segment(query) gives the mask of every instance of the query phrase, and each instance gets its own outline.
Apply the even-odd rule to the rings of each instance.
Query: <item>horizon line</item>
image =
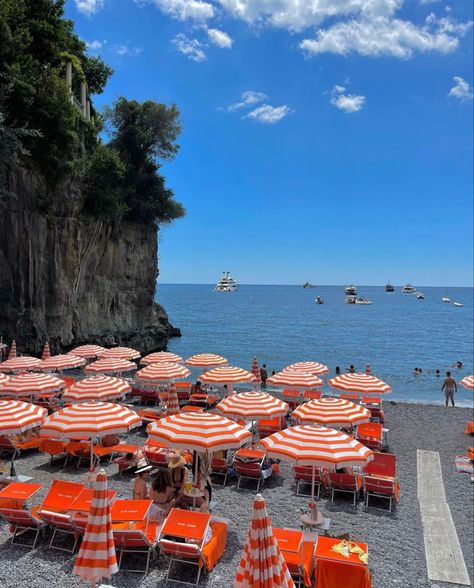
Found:
[[[238,286],[292,286],[303,288],[303,284],[299,283],[285,283],[281,284],[263,283],[246,283],[243,282],[238,284]],[[206,285],[215,286],[215,282],[160,282],[157,278],[157,284],[166,285]],[[414,288],[468,288],[473,289],[474,285],[452,285],[448,286],[444,285],[421,285]],[[322,284],[314,285],[312,289],[323,287],[339,287],[343,288],[351,284],[345,283],[347,284]],[[371,287],[379,287],[384,288],[386,285],[376,284],[358,284],[356,288]],[[403,288],[405,284],[401,285],[391,284],[395,288]]]

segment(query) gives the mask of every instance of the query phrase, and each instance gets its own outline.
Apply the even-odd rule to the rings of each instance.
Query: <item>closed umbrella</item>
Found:
[[[342,374],[329,380],[328,384],[332,387],[340,390],[357,392],[365,395],[376,394],[383,394],[391,391],[391,387],[381,380],[371,375],[363,373],[348,373],[346,374]]]
[[[95,358],[107,350],[103,347],[98,345],[90,344],[86,344],[77,347],[71,350],[71,354],[88,359]]]
[[[464,378],[460,381],[460,384],[466,388],[470,389],[474,389],[474,375],[471,375]]]
[[[51,356],[50,348],[49,343],[47,340],[44,345],[42,354],[41,359],[43,361],[50,358]]]
[[[232,395],[232,388],[233,384],[246,382],[251,383],[255,381],[255,376],[250,372],[241,368],[232,366],[220,366],[203,373],[200,379],[204,382],[209,383],[214,383],[220,385],[228,385],[227,395]]]
[[[14,357],[5,361],[0,364],[0,371],[5,372],[11,372],[26,371],[35,369],[41,364],[41,360],[33,357],[27,356],[23,356],[21,357]]]
[[[103,401],[114,401],[118,399],[122,399],[127,393],[131,392],[131,386],[123,379],[105,375],[96,375],[76,382],[68,388],[61,398],[65,401],[72,402]]]
[[[62,379],[43,373],[21,373],[10,378],[0,389],[0,394],[4,395],[19,396],[33,396],[46,393],[57,393],[66,387],[66,383]]]
[[[72,369],[81,367],[86,364],[86,359],[70,354],[65,354],[63,355],[59,355],[53,356],[43,361],[38,365],[33,368],[37,371],[42,371],[47,372],[54,371],[61,372],[68,369]]]
[[[16,357],[17,357],[17,351],[16,342],[17,341],[13,340],[9,351],[8,359],[12,359]]]
[[[149,354],[142,358],[140,363],[144,365],[149,365],[149,364],[165,362],[180,363],[184,362],[183,358],[176,354],[169,352],[165,352],[157,352]]]
[[[137,365],[133,362],[118,358],[104,358],[93,362],[86,366],[84,370],[87,374],[116,374],[120,375],[137,369]]]
[[[300,372],[307,372],[314,375],[322,375],[328,373],[329,370],[327,366],[318,362],[310,361],[303,361],[301,362],[297,362],[290,365],[284,369],[288,369]]]
[[[261,375],[257,357],[254,357],[252,363],[251,372],[255,377],[254,385],[257,390],[258,390],[262,380],[261,379]]]
[[[102,358],[118,358],[127,360],[131,360],[136,359],[140,357],[140,352],[134,349],[127,347],[116,347],[107,349],[98,355]]]
[[[371,414],[369,410],[359,405],[340,398],[322,398],[309,401],[301,405],[293,411],[291,416],[295,418],[298,423],[306,425],[315,424],[334,428],[347,426],[352,427],[370,421]]]

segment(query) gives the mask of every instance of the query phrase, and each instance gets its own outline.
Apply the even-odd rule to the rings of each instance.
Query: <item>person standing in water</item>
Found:
[[[264,363],[260,369],[261,385],[262,388],[266,388],[266,383],[268,375],[266,367],[266,363],[265,365]]]
[[[447,407],[450,399],[453,407],[455,406],[454,395],[457,391],[457,386],[456,381],[452,377],[450,371],[446,371],[446,378],[444,381],[441,389],[445,394],[445,402]]]

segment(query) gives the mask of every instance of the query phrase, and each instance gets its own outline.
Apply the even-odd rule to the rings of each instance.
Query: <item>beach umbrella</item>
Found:
[[[0,391],[1,389],[3,384],[4,384],[9,381],[10,378],[2,373],[0,373]]]
[[[0,400],[0,436],[11,436],[23,433],[27,430],[38,426],[42,424],[47,414],[47,410],[34,404],[13,400]]]
[[[200,353],[192,356],[185,361],[186,365],[194,367],[200,367],[204,369],[209,369],[214,367],[223,366],[228,364],[227,360],[223,357],[219,355],[211,353]]]
[[[287,369],[299,372],[309,373],[315,375],[322,375],[328,373],[329,370],[327,366],[318,362],[310,361],[300,361],[287,366],[284,371]]]
[[[101,401],[114,401],[118,399],[122,399],[127,393],[131,392],[131,386],[123,379],[105,375],[96,375],[76,382],[68,388],[62,397],[63,401],[74,402]]]
[[[175,415],[180,413],[179,399],[178,399],[176,387],[174,383],[171,383],[168,388],[168,395],[166,401],[166,412],[167,416]]]
[[[52,356],[48,359],[41,361],[41,363],[34,367],[34,371],[42,371],[46,372],[55,371],[61,372],[64,370],[77,368],[81,367],[87,363],[85,359],[80,357],[69,354],[60,355]]]
[[[181,364],[169,362],[161,362],[159,363],[153,363],[139,370],[136,374],[136,380],[142,383],[156,386],[162,384],[170,383],[183,378],[187,378],[191,373],[189,369]]]
[[[252,363],[251,372],[255,377],[254,385],[257,390],[258,390],[261,383],[261,374],[257,358],[256,355],[253,359]]]
[[[105,350],[99,354],[99,358],[117,358],[127,360],[131,360],[136,359],[140,357],[140,352],[134,349],[127,347],[122,347],[117,347],[111,348]]]
[[[474,389],[474,375],[471,375],[464,378],[460,381],[460,384],[466,388],[470,389]]]
[[[391,391],[391,387],[387,384],[374,376],[363,373],[347,373],[328,380],[328,384],[332,387],[340,390],[356,392],[363,394],[383,394]]]
[[[212,369],[204,373],[200,378],[203,382],[221,385],[228,385],[228,395],[232,394],[232,388],[233,384],[245,382],[251,383],[255,381],[255,376],[250,372],[241,368],[232,366],[220,366]]]
[[[103,347],[98,345],[90,344],[85,344],[72,349],[70,353],[74,355],[88,359],[94,358],[98,356],[107,350]]]
[[[17,357],[17,351],[16,342],[17,341],[13,340],[9,351],[8,359],[12,359]]]
[[[14,357],[5,361],[0,364],[0,371],[5,372],[13,372],[33,370],[34,369],[41,364],[41,360],[33,357],[27,356],[23,356],[21,357]]]
[[[155,363],[167,362],[176,363],[181,363],[184,361],[182,357],[174,353],[161,351],[162,352],[158,352],[152,353],[147,355],[141,359],[140,364],[147,365]]]
[[[90,581],[92,588],[103,578],[109,578],[118,571],[110,511],[110,506],[107,491],[107,477],[105,472],[102,468],[97,475],[91,508],[88,516],[88,520],[81,546],[72,573]]]
[[[129,372],[137,369],[137,365],[133,362],[118,358],[103,358],[89,364],[84,370],[88,374],[117,374],[121,375],[123,373]]]
[[[370,410],[359,405],[340,398],[322,398],[309,401],[299,406],[292,412],[291,416],[295,418],[298,423],[304,425],[317,424],[334,428],[348,426],[356,426],[370,421],[371,415]]]
[[[51,356],[50,348],[49,343],[47,340],[44,345],[42,354],[41,359],[43,361],[50,358]]]
[[[62,379],[43,373],[21,373],[10,378],[0,389],[0,394],[4,395],[21,396],[31,396],[43,393],[57,393],[66,387],[66,383]]]
[[[288,404],[264,392],[253,391],[251,392],[243,392],[229,396],[216,405],[216,409],[223,414],[231,418],[240,418],[252,420],[258,420],[285,416],[288,411]]]
[[[314,388],[322,386],[325,383],[317,376],[308,372],[300,372],[293,370],[287,368],[268,378],[267,382],[273,386],[275,386],[295,390],[301,390]]]
[[[265,501],[258,493],[254,500],[252,518],[247,538],[234,582],[234,588],[294,588],[295,585],[273,533],[273,529],[267,511]]]

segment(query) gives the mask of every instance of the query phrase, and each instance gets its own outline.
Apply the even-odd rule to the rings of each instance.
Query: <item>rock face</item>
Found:
[[[155,227],[128,222],[116,226],[112,223],[81,217],[82,198],[76,179],[69,178],[58,185],[46,216],[37,209],[46,192],[43,178],[30,170],[20,169],[10,176],[9,194],[0,204],[0,334],[8,342],[15,337],[20,352],[38,353],[48,338],[53,352],[58,353],[81,343],[92,342],[108,346],[115,344],[129,345],[145,352],[164,349],[170,336],[181,334],[169,324],[165,310],[154,302],[157,268],[157,232]]]

